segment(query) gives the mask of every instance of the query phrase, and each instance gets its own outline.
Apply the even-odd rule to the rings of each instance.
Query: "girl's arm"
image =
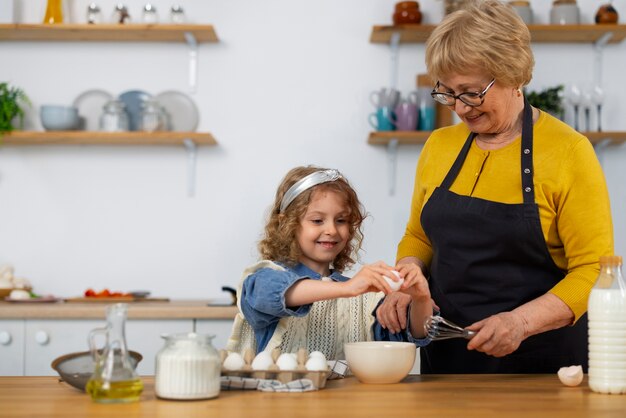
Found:
[[[292,285],[285,294],[285,299],[287,307],[294,307],[304,305],[323,300],[328,300],[343,297],[351,297],[360,295],[367,292],[375,292],[382,291],[386,294],[390,293],[391,289],[389,285],[382,276],[395,278],[392,267],[379,260],[379,262],[365,266],[352,278],[345,282],[338,282],[302,279]]]

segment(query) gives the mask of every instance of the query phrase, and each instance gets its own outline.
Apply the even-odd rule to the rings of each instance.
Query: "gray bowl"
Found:
[[[42,105],[40,109],[40,116],[42,125],[46,130],[53,131],[62,131],[79,129],[80,119],[77,108],[73,106],[53,105]]]
[[[90,351],[67,354],[59,357],[51,363],[51,367],[60,375],[61,379],[77,389],[84,391],[87,383],[91,377],[95,368],[95,364]],[[132,365],[135,369],[138,363],[143,359],[142,355],[137,352],[129,350]]]

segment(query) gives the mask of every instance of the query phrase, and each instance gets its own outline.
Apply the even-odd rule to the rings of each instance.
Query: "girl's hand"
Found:
[[[369,292],[377,292],[381,291],[387,294],[391,293],[392,289],[386,281],[383,276],[386,276],[396,280],[396,277],[393,273],[393,268],[382,261],[379,261],[373,264],[366,265],[354,276],[349,281],[341,283],[345,290],[346,296],[357,296]]]
[[[404,282],[399,291],[409,295],[414,301],[419,302],[430,301],[431,296],[427,280],[424,275],[421,268],[417,265],[413,263],[404,263],[402,264],[398,264],[395,268],[400,274],[404,278]]]

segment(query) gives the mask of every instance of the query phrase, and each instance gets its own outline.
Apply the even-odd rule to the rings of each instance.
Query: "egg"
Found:
[[[322,357],[314,356],[316,357],[310,357],[307,361],[305,365],[306,369],[310,371],[324,371],[328,369],[328,366],[326,360]]]
[[[233,352],[228,354],[223,364],[223,368],[227,370],[234,371],[241,370],[245,364],[243,357],[239,353]]]
[[[580,365],[575,366],[565,367],[560,368],[557,373],[560,380],[565,386],[579,386],[583,379],[583,371]]]
[[[324,354],[320,351],[314,351],[309,354],[309,359],[315,357],[319,357],[326,361],[326,358]]]
[[[295,357],[290,353],[282,353],[278,358],[276,362],[276,364],[280,370],[295,370],[297,367],[297,361]]]
[[[393,291],[398,291],[405,280],[401,278],[399,273],[397,271],[393,270],[392,271],[394,274],[399,280],[397,282],[386,276],[382,276],[387,282]]]
[[[273,363],[273,361],[270,353],[266,351],[262,351],[256,355],[251,364],[252,370],[268,370]]]

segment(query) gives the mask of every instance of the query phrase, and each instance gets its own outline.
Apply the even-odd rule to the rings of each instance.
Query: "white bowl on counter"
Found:
[[[344,351],[348,365],[351,371],[361,383],[382,384],[397,383],[406,377],[414,365],[416,354],[416,347],[413,343],[399,342],[377,341],[372,341],[368,342],[357,342],[344,344]]]

